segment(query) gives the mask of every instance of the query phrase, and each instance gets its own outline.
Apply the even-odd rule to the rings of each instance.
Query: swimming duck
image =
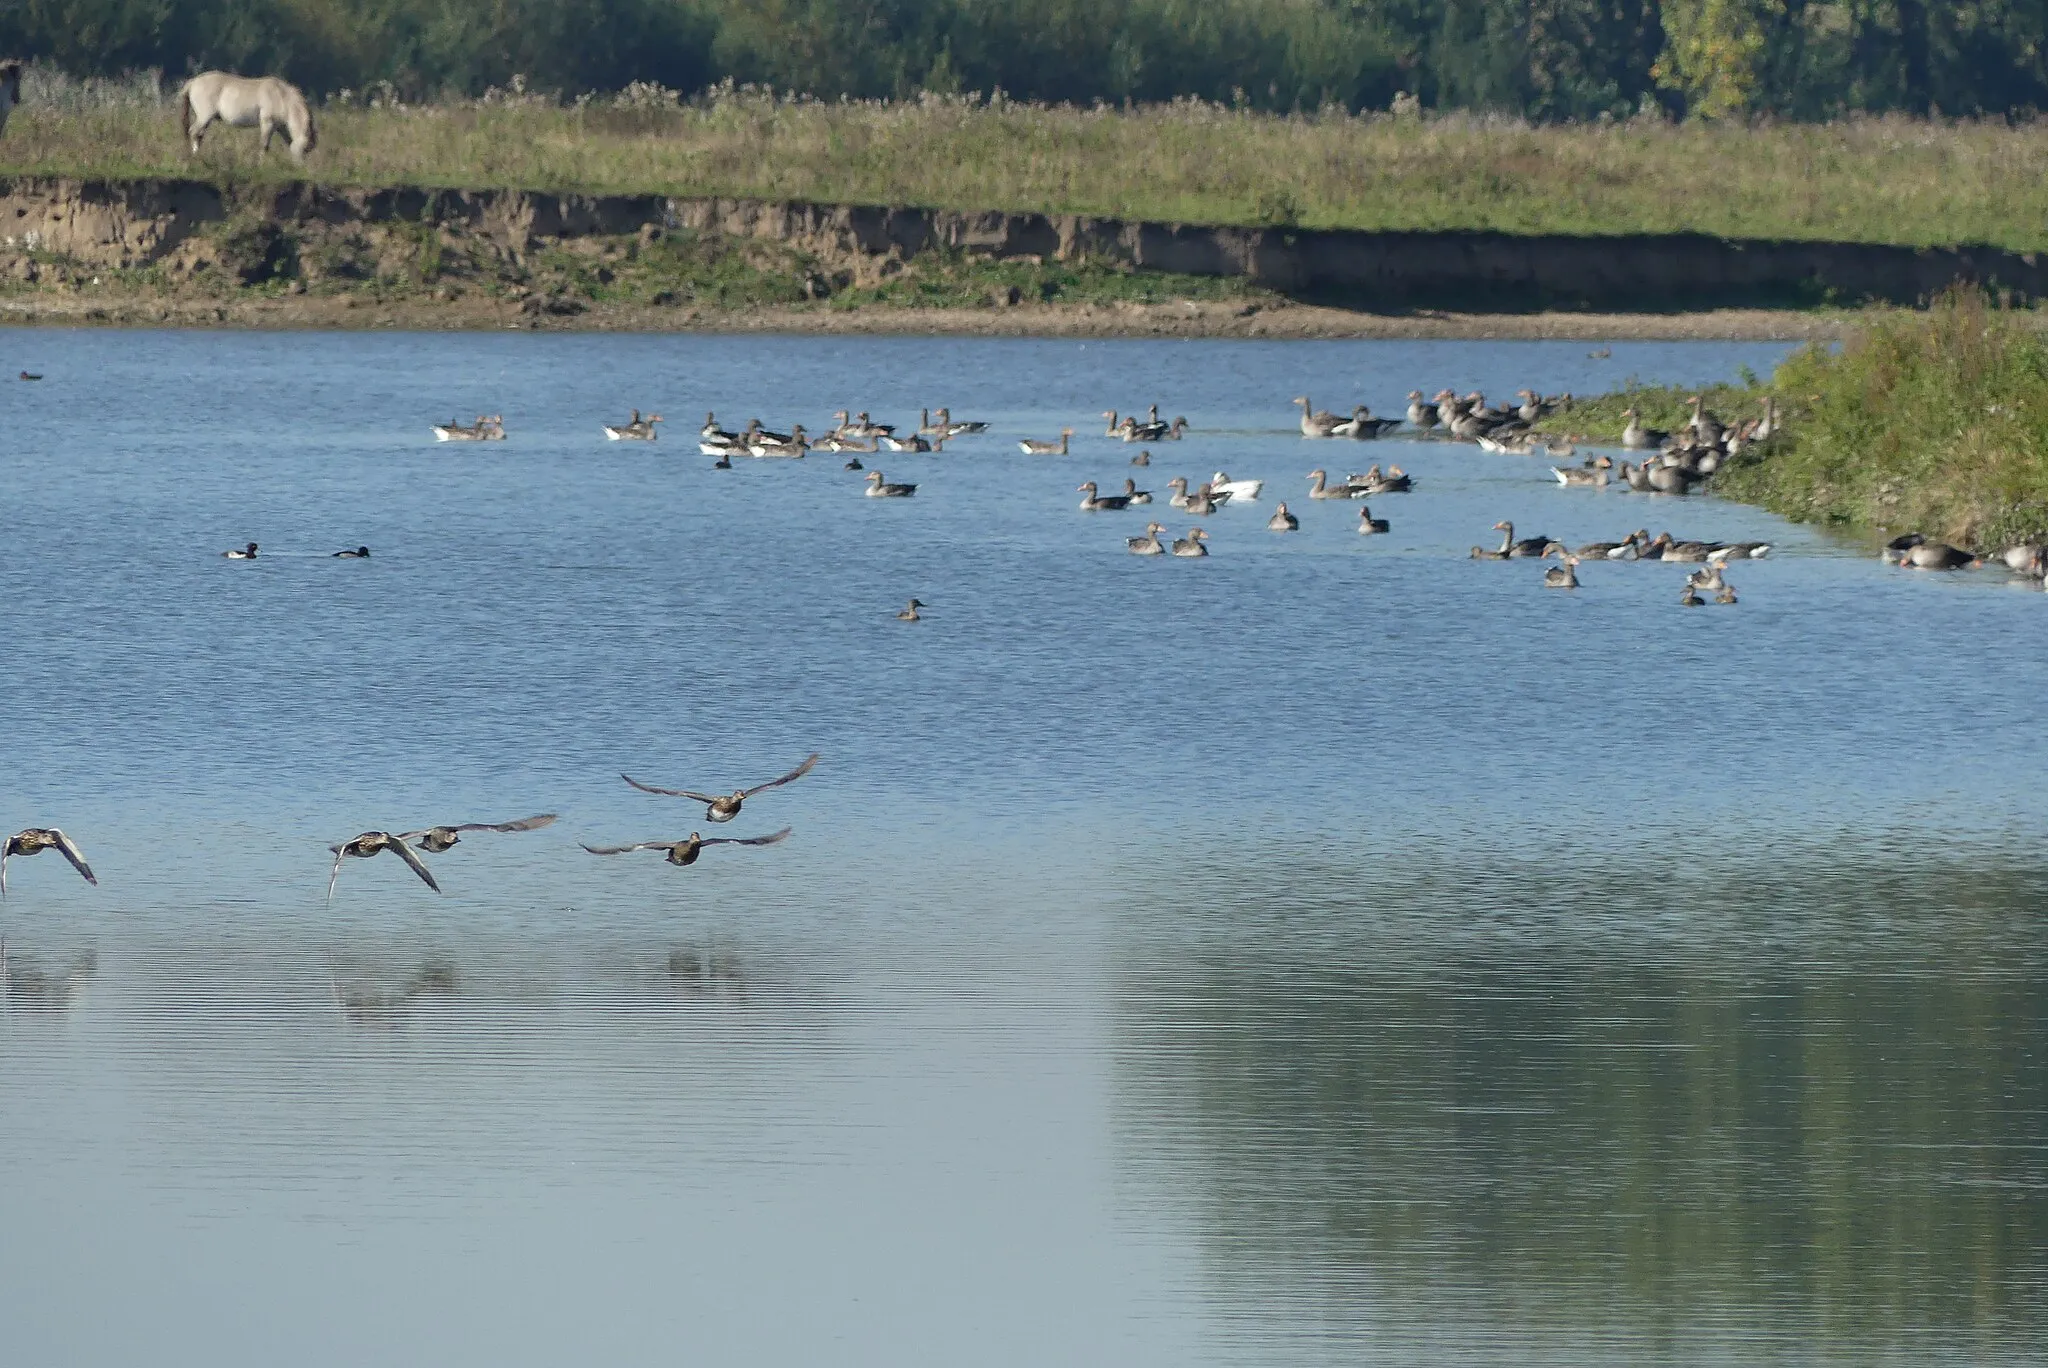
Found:
[[[1233,480],[1221,471],[1217,471],[1209,483],[1211,494],[1233,500],[1257,501],[1264,482],[1255,479]]]
[[[1552,538],[1542,537],[1515,539],[1514,526],[1511,522],[1504,521],[1495,525],[1495,529],[1504,532],[1504,550],[1507,558],[1542,558],[1548,548],[1555,544]]]
[[[386,851],[394,852],[424,882],[437,893],[442,891],[431,873],[409,845],[408,840],[413,833],[398,835],[382,831],[369,831],[329,848],[336,854],[326,894],[329,904],[344,858],[371,858]]]
[[[1098,495],[1096,482],[1090,481],[1078,487],[1076,492],[1083,492],[1085,497],[1078,507],[1085,511],[1120,511],[1127,507],[1130,501],[1129,497],[1124,495]]]
[[[1390,531],[1390,522],[1386,519],[1372,517],[1368,505],[1361,505],[1360,517],[1358,529],[1359,534],[1380,534]]]
[[[1136,487],[1134,479],[1126,477],[1124,495],[1130,505],[1138,505],[1150,504],[1153,500],[1152,494],[1148,491],[1141,490]]]
[[[895,615],[898,620],[915,622],[922,619],[918,610],[926,605],[920,600],[914,597],[908,601],[906,608]]]
[[[1610,457],[1603,455],[1596,459],[1591,467],[1565,468],[1549,467],[1562,487],[1605,487],[1609,482],[1613,463]]]
[[[949,409],[942,407],[935,411],[936,424],[939,430],[939,435],[949,437],[957,435],[986,433],[990,428],[988,421],[953,421]]]
[[[1631,449],[1654,449],[1662,447],[1671,435],[1666,431],[1647,428],[1641,423],[1639,412],[1634,406],[1624,411],[1627,421],[1622,436],[1622,446]]]
[[[642,791],[663,796],[679,797],[707,804],[706,820],[715,823],[730,821],[740,812],[745,800],[755,795],[790,783],[810,772],[821,756],[814,752],[790,772],[773,780],[723,796],[707,795],[691,791],[663,789],[642,783],[622,774],[622,778],[631,786]]]
[[[1300,429],[1304,438],[1330,438],[1342,419],[1327,411],[1313,410],[1309,399],[1305,396],[1297,396],[1291,401],[1301,408]]]
[[[537,830],[550,825],[557,820],[557,814],[542,814],[533,817],[497,824],[475,823],[437,826],[417,831],[401,833],[399,839],[412,842],[418,849],[433,853],[442,853],[460,843],[460,832],[485,831],[507,833]]]
[[[885,482],[882,472],[877,469],[866,474],[865,480],[869,487],[865,492],[867,497],[876,498],[903,498],[913,496],[918,488],[916,484],[891,483]]]
[[[1679,599],[1681,606],[1702,606],[1705,602],[1697,593],[1695,589],[1688,582]]]
[[[22,370],[19,374],[19,379],[23,381],[39,381],[44,378],[42,374],[35,374]]]
[[[238,550],[231,550],[220,553],[224,558],[238,560],[252,560],[258,557],[258,544],[252,541],[243,548]]]
[[[1159,540],[1159,536],[1166,530],[1163,525],[1154,522],[1147,524],[1145,536],[1126,538],[1127,549],[1133,554],[1151,556],[1164,554],[1165,548]]]
[[[1737,597],[1731,585],[1724,584],[1717,592],[1715,596],[1715,603],[1722,605],[1734,605],[1737,601]]]
[[[1544,576],[1544,587],[1575,589],[1580,586],[1575,571],[1580,562],[1576,555],[1566,554],[1561,565],[1547,569]]]
[[[721,844],[731,844],[743,846],[763,846],[778,843],[790,836],[792,828],[785,828],[769,835],[750,838],[703,838],[695,831],[681,841],[652,841],[617,847],[581,847],[595,855],[612,855],[648,850],[663,850],[668,863],[681,867],[695,863],[704,848]]]
[[[718,453],[718,458],[713,464],[713,469],[733,469],[732,462],[730,458],[730,451]]]
[[[863,464],[856,455],[855,457],[850,458],[844,465],[842,469],[850,471],[858,471],[866,469]]]
[[[942,450],[945,439],[945,435],[938,435],[928,440],[925,436],[914,434],[907,438],[900,438],[890,435],[883,435],[877,440],[888,450],[899,453],[928,453],[938,450]]]
[[[1146,467],[1150,465],[1149,451],[1142,450],[1130,459],[1131,466]]]
[[[26,828],[0,844],[0,897],[6,893],[6,861],[14,856],[31,857],[49,848],[59,851],[88,883],[96,886],[97,880],[75,842],[58,828]]]
[[[1058,442],[1042,441],[1030,439],[1022,439],[1019,443],[1020,448],[1024,454],[1052,454],[1065,455],[1069,454],[1069,442],[1073,432],[1073,428],[1064,428]]]
[[[1900,564],[1907,568],[1930,570],[1949,570],[1968,567],[1973,568],[1981,564],[1981,559],[1970,553],[1938,541],[1923,541],[1903,552]]]
[[[1285,503],[1281,501],[1267,524],[1268,531],[1293,532],[1299,530],[1299,518],[1289,512]]]
[[[1361,486],[1349,485],[1333,486],[1327,485],[1327,473],[1319,468],[1309,473],[1308,478],[1311,482],[1309,497],[1315,500],[1363,498],[1367,491]]]
[[[331,553],[331,558],[358,559],[366,559],[371,558],[370,549],[366,546],[360,546],[352,550],[344,550]]]
[[[1172,543],[1172,555],[1180,557],[1206,557],[1208,553],[1204,544],[1207,539],[1206,530],[1198,526],[1191,529],[1185,538],[1177,539]]]
[[[1376,439],[1400,426],[1401,419],[1377,418],[1372,415],[1368,406],[1359,405],[1354,408],[1351,417],[1336,424],[1331,430],[1332,437],[1347,437],[1359,440]]]

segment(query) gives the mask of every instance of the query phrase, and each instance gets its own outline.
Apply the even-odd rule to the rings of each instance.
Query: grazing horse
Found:
[[[237,127],[260,127],[263,152],[267,152],[273,133],[281,128],[288,134],[290,153],[301,162],[317,142],[314,124],[305,97],[295,86],[275,77],[247,78],[217,71],[203,73],[186,82],[178,94],[181,123],[196,156],[203,132],[216,119]]]
[[[11,110],[20,103],[20,95],[23,67],[21,61],[0,62],[0,133],[4,131]]]

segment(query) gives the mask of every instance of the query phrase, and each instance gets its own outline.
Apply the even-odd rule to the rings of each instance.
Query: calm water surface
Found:
[[[1911,576],[1749,508],[1557,488],[1537,462],[1433,443],[1303,444],[1286,399],[1398,411],[1409,388],[1592,390],[1768,370],[1776,346],[1474,343],[1236,343],[8,332],[0,388],[0,587],[12,609],[0,658],[0,823],[62,825],[86,846],[97,890],[49,856],[11,865],[0,1017],[0,1318],[20,1363],[675,1363],[2041,1362],[2048,1339],[2048,882],[2038,675],[2048,600],[1987,575]],[[901,421],[934,403],[996,426],[947,455],[874,458],[915,500],[867,501],[835,457],[713,470],[689,439],[703,413],[821,427],[843,406]],[[1776,542],[1772,559],[1733,570],[1741,605],[1686,612],[1676,566],[1587,566],[1577,595],[1544,591],[1538,567],[1467,559],[1499,518],[1573,542],[1649,529]],[[1078,513],[1081,479],[1164,488],[1220,469],[1269,481],[1262,504],[1218,513],[1206,562],[1126,556],[1143,516]],[[687,834],[702,812],[618,782],[735,787],[817,751],[815,774],[750,804],[730,834],[797,829],[779,848],[711,851],[692,869],[575,848]],[[436,860],[438,898],[388,858],[352,863],[326,907],[327,844],[357,831],[543,812],[563,820],[534,835],[476,836]],[[1355,506],[1297,499],[1318,462],[1339,474],[1398,460],[1420,489],[1373,503],[1391,535],[1355,536]],[[1157,402],[1198,429],[1137,472],[1089,415]],[[511,441],[437,447],[429,422],[503,410]],[[606,444],[596,428],[636,405],[669,417],[658,445]],[[1083,431],[1068,459],[1023,458],[1013,441]],[[1303,532],[1262,530],[1284,496]]]

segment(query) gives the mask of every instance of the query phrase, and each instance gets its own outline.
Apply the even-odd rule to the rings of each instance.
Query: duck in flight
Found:
[[[331,904],[334,889],[344,858],[369,858],[388,850],[398,855],[427,886],[438,893],[442,891],[431,873],[407,843],[412,836],[427,833],[407,833],[396,835],[382,831],[369,831],[329,848],[336,854],[327,889],[327,902]]]
[[[10,837],[0,847],[0,897],[6,893],[6,861],[15,856],[30,857],[48,849],[58,850],[88,883],[96,886],[97,880],[75,842],[58,828],[28,828]]]
[[[715,823],[729,822],[738,815],[746,799],[761,793],[793,782],[811,771],[820,758],[819,753],[813,753],[790,772],[773,780],[748,788],[739,789],[728,795],[718,796],[684,790],[671,790],[642,783],[622,774],[621,778],[631,786],[642,791],[663,796],[681,797],[707,805],[706,820]]]
[[[786,827],[769,835],[750,838],[703,838],[695,831],[681,841],[651,841],[616,847],[582,847],[593,855],[612,855],[648,850],[664,850],[667,862],[680,867],[695,863],[705,847],[722,844],[749,846],[764,846],[781,842],[791,834],[791,828]]]
[[[475,831],[506,832],[522,832],[540,829],[555,823],[557,814],[542,814],[509,822],[493,824],[477,823],[438,826],[414,832],[401,833],[401,839],[411,841],[418,849],[433,853],[442,853],[460,842],[460,833]]]

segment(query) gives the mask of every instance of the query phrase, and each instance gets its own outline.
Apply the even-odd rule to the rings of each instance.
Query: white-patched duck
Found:
[[[8,838],[0,847],[0,897],[6,894],[6,866],[9,859],[17,856],[28,858],[50,849],[57,850],[89,884],[97,885],[97,880],[76,843],[59,828],[27,828]]]

